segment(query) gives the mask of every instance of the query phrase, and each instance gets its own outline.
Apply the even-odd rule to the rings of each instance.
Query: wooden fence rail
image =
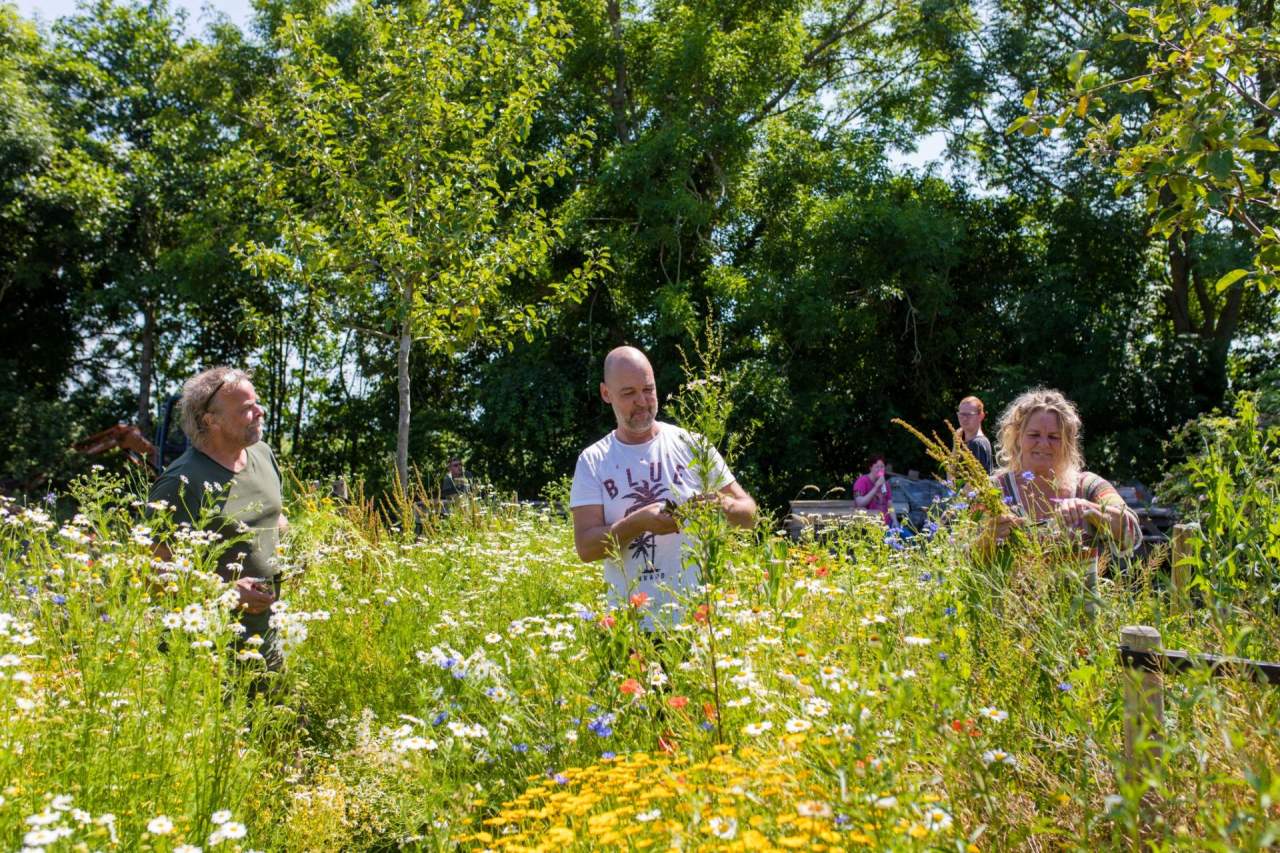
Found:
[[[1162,649],[1159,631],[1151,626],[1127,626],[1121,629],[1119,657],[1126,676],[1124,680],[1124,778],[1131,783],[1140,782],[1163,753],[1164,713],[1164,676],[1198,669],[1207,671],[1210,677],[1249,680],[1272,686],[1280,686],[1280,663],[1208,654],[1192,654],[1182,651]],[[1142,808],[1145,823],[1155,807],[1154,796],[1143,797]]]

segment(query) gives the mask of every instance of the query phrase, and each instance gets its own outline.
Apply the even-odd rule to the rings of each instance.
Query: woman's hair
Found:
[[[205,429],[202,416],[209,411],[214,396],[224,388],[252,380],[247,371],[223,366],[208,369],[187,380],[183,386],[179,403],[181,428],[191,442],[196,445],[203,436]]]
[[[868,455],[866,463],[866,469],[869,471],[878,461],[883,463],[886,461],[883,453],[875,452]]]
[[[1041,411],[1048,411],[1057,415],[1060,425],[1064,458],[1069,471],[1084,471],[1084,462],[1081,446],[1082,423],[1076,406],[1057,390],[1038,387],[1022,393],[1005,409],[997,424],[997,460],[1002,470],[1012,470],[1021,457],[1021,436],[1027,420],[1034,414]],[[1069,472],[1055,472],[1060,479]]]

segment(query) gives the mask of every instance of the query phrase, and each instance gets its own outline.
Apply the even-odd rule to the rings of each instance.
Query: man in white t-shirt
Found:
[[[611,605],[620,606],[639,593],[649,611],[644,625],[652,627],[652,617],[700,582],[698,566],[683,566],[684,540],[667,502],[678,505],[691,500],[716,500],[731,523],[749,528],[755,520],[756,503],[737,482],[714,447],[710,449],[711,465],[703,483],[693,469],[695,436],[679,427],[657,421],[658,400],[653,370],[645,354],[631,346],[613,349],[605,359],[601,398],[612,406],[618,427],[579,454],[570,497],[577,554],[587,563],[604,559]]]

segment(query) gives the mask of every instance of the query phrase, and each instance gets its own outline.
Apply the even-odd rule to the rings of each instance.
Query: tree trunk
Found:
[[[398,356],[397,360],[399,407],[396,458],[396,465],[400,488],[407,494],[409,487],[408,464],[410,419],[411,415],[410,356],[412,341],[412,324],[413,284],[405,284],[404,290],[403,317],[401,321]]]
[[[300,358],[301,363],[300,376],[298,384],[298,399],[290,451],[292,455],[300,453],[300,433],[304,411],[309,351],[309,346],[312,335],[312,321],[313,301],[308,294],[302,332],[303,336]]]
[[[143,324],[141,344],[141,358],[139,368],[140,379],[138,400],[137,425],[144,436],[150,436],[152,430],[151,407],[151,392],[154,370],[156,327],[156,312],[154,304],[148,301],[143,303]]]
[[[611,29],[614,73],[614,78],[609,98],[617,139],[624,144],[629,144],[632,137],[629,118],[630,113],[625,51],[620,0],[607,0],[606,9]]]

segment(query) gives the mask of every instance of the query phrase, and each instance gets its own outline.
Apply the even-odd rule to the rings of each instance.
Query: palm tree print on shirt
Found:
[[[623,496],[624,499],[631,499],[632,503],[623,515],[628,515],[646,506],[663,500],[668,491],[661,481],[641,481],[639,485],[634,486],[632,491]],[[640,559],[643,563],[642,575],[650,575],[656,572],[654,564],[656,557],[656,535],[651,532],[645,532],[632,541],[629,546],[631,560]]]

